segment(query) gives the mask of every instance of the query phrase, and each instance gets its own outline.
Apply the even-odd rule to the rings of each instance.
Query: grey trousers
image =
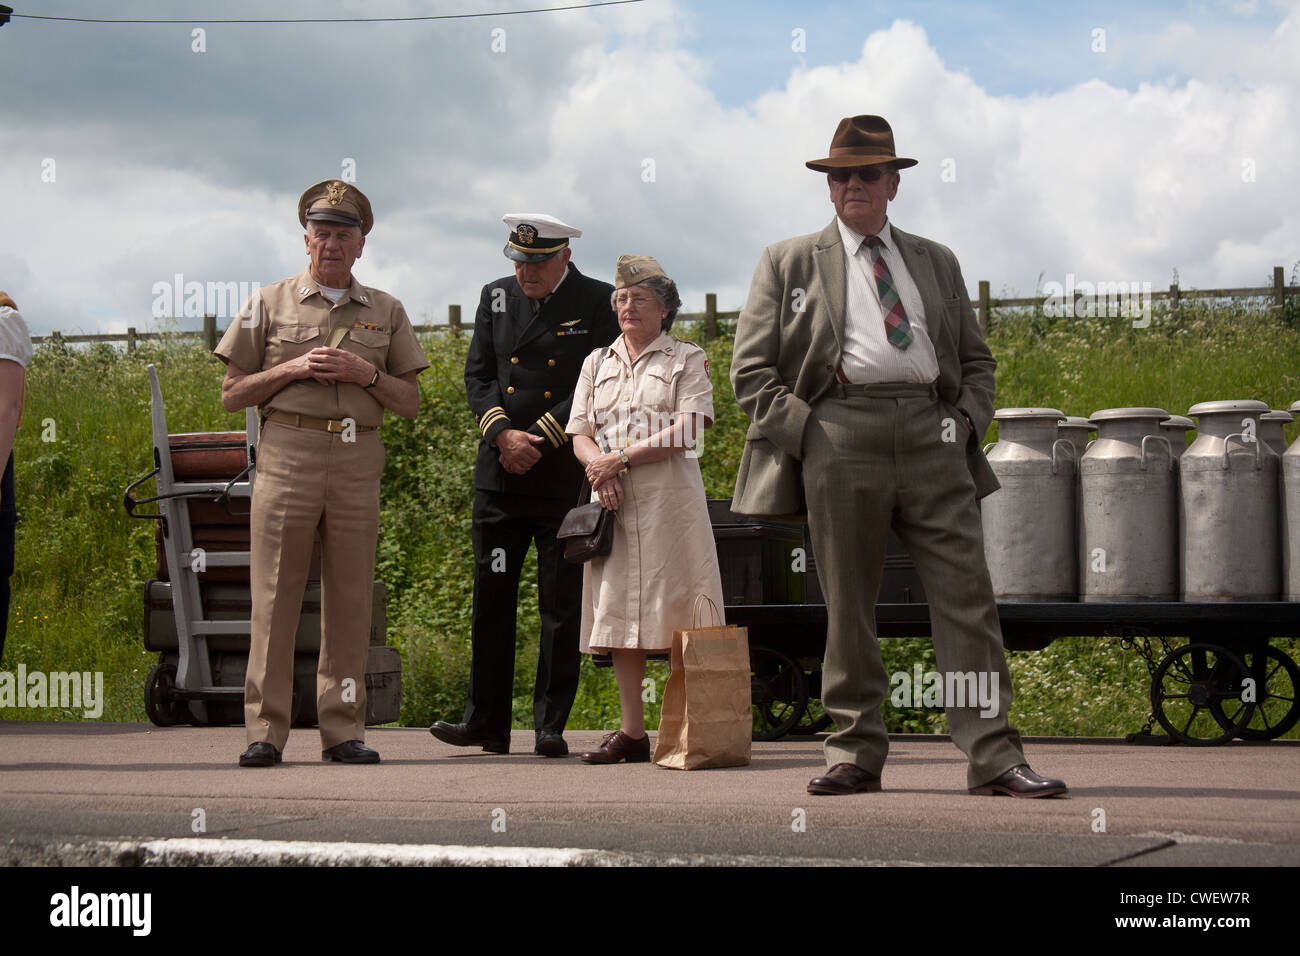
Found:
[[[944,706],[953,741],[968,756],[968,786],[981,786],[1025,760],[1018,732],[1007,722],[1012,690],[983,543],[973,480],[966,466],[964,448],[970,432],[959,411],[940,402],[933,386],[915,385],[839,386],[814,405],[804,436],[803,476],[813,548],[828,608],[828,632],[822,684],[824,706],[838,728],[824,744],[828,767],[844,761],[880,775],[888,752],[888,739],[881,711],[890,688],[877,641],[875,608],[887,547],[888,529],[893,528],[917,566],[929,603],[932,636],[940,673],[973,673],[998,690],[996,713],[983,717],[977,703]]]

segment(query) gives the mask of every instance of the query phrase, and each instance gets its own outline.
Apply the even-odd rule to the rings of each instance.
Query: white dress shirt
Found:
[[[887,222],[878,234],[883,243],[883,255],[911,328],[913,340],[907,348],[901,349],[889,343],[873,267],[871,250],[864,245],[866,239],[837,218],[845,252],[847,283],[845,329],[841,367],[849,382],[856,384],[894,383],[930,383],[938,378],[939,370],[934,348],[928,333],[924,309],[920,294],[902,259]]]

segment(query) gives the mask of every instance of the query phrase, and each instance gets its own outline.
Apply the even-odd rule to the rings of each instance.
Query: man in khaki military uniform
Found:
[[[294,644],[316,531],[322,541],[322,619],[317,694],[323,760],[375,764],[379,753],[364,746],[365,675],[384,450],[377,433],[386,408],[412,419],[420,407],[416,375],[429,366],[400,302],[386,293],[361,285],[350,274],[374,222],[369,201],[355,186],[331,179],[308,188],[298,202],[310,265],[298,275],[257,290],[214,351],[227,365],[221,400],[229,412],[257,404],[263,412],[252,505],[250,572],[252,595],[251,639],[245,691],[247,746],[239,766],[268,766],[279,762],[289,732]]]

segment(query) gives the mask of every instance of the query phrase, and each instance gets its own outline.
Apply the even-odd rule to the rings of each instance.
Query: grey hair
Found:
[[[637,287],[644,288],[651,292],[667,313],[661,324],[661,331],[668,332],[672,327],[682,303],[675,282],[666,276],[657,275],[651,276],[629,288]],[[611,308],[618,310],[615,300],[619,290],[615,290],[611,295]]]

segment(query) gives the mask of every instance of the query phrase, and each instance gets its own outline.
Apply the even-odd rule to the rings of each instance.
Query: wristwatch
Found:
[[[380,377],[380,371],[376,366],[374,375],[371,381],[363,387],[367,389],[370,389],[374,387],[378,384]]]
[[[630,460],[625,449],[621,449],[619,453],[620,460],[624,466],[626,470],[630,470],[631,466]]]

